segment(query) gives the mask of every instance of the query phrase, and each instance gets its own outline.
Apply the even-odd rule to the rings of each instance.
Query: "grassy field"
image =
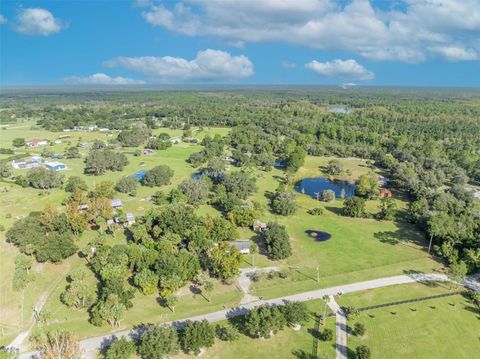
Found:
[[[428,359],[473,358],[477,356],[480,351],[480,310],[474,307],[471,302],[461,295],[447,297],[418,302],[404,304],[362,312],[358,318],[348,323],[349,328],[356,322],[364,323],[367,331],[363,337],[348,335],[349,358],[355,358],[352,353],[356,346],[363,344],[369,346],[372,352],[372,358],[391,359]],[[396,301],[417,298],[450,292],[449,284],[423,284],[417,283],[376,289],[342,296],[338,300],[339,304],[345,306],[354,306],[358,308]]]
[[[253,171],[259,189],[253,198],[264,206],[265,210],[260,219],[266,221],[275,220],[285,225],[291,237],[293,254],[288,260],[275,262],[262,255],[256,255],[255,266],[269,266],[276,265],[292,268],[290,277],[286,279],[261,280],[254,285],[253,292],[258,296],[271,298],[318,288],[410,272],[429,272],[441,269],[443,265],[425,254],[425,242],[423,236],[408,223],[347,218],[339,215],[343,202],[339,200],[327,204],[319,202],[305,195],[298,194],[298,209],[295,215],[288,217],[275,216],[268,211],[268,199],[264,193],[276,190],[279,180],[285,175],[282,171],[275,169],[270,172]],[[75,256],[65,261],[62,265],[42,264],[35,267],[37,280],[25,290],[22,319],[21,293],[13,292],[11,288],[15,257],[18,253],[17,249],[4,241],[4,232],[0,234],[0,268],[3,274],[0,280],[0,325],[2,329],[0,343],[8,343],[15,334],[28,325],[33,305],[43,296],[48,296],[45,308],[52,313],[52,326],[75,330],[83,337],[109,332],[107,327],[97,328],[87,323],[87,314],[69,309],[60,302],[59,297],[65,286],[65,275],[76,266],[84,266],[85,262]],[[164,321],[212,311],[238,304],[241,294],[234,285],[227,286],[217,283],[211,304],[185,287],[179,294],[180,299],[176,312],[172,313],[158,305],[156,296],[143,296],[137,292],[134,305],[122,323],[122,329],[141,322]],[[103,180],[115,181],[120,177],[161,164],[169,165],[175,172],[172,183],[160,189],[166,192],[196,171],[184,160],[191,154],[203,148],[197,144],[180,143],[164,151],[157,151],[155,155],[135,157],[131,154],[134,149],[119,149],[127,154],[129,161],[123,172],[116,172],[96,177],[83,175],[83,159],[61,160],[67,164],[68,170],[64,171],[65,176],[78,175],[83,177],[90,187]],[[0,224],[8,229],[18,216],[23,216],[33,211],[39,211],[48,203],[59,206],[68,194],[62,189],[43,191],[21,188],[4,180],[0,185]],[[10,147],[12,139],[18,137],[55,139],[64,133],[54,133],[32,128],[32,122],[1,130],[0,147]],[[153,204],[146,199],[160,188],[139,187],[136,197],[118,194],[124,203],[125,210],[140,216]],[[108,140],[104,133],[71,132],[68,141],[52,147],[57,155],[70,145],[79,142],[92,143],[94,139]],[[305,164],[298,172],[297,178],[323,175],[322,169],[331,158],[307,157]],[[373,170],[370,164],[360,159],[341,159],[345,167],[349,169],[353,178]],[[307,234],[308,229],[328,232],[332,236],[328,241],[318,242]],[[229,130],[225,128],[211,128],[199,133],[197,137],[202,138],[206,133],[226,135]],[[305,211],[316,206],[325,207],[325,213],[321,216],[311,216]],[[205,205],[197,209],[200,214],[220,215],[213,207]],[[377,211],[378,201],[368,201],[367,209],[371,214]],[[174,136],[181,135],[181,130],[157,129],[154,133],[167,132]],[[248,229],[240,229],[242,238],[254,238],[254,233]],[[86,231],[79,241],[79,246],[96,234]],[[126,241],[120,231],[110,240],[117,243]],[[401,212],[407,204],[400,197],[397,201]],[[252,262],[251,256],[244,256],[244,266],[250,266]],[[316,266],[319,266],[320,283],[316,282]],[[31,151],[40,154],[42,148]],[[82,148],[83,156],[89,151]],[[22,174],[26,171],[15,171]]]

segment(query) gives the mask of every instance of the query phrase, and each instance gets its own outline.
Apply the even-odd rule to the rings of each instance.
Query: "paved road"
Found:
[[[389,286],[417,282],[430,281],[428,282],[440,281],[440,282],[449,280],[446,275],[436,274],[409,274],[366,281],[316,290],[268,300],[260,300],[242,305],[238,307],[205,314],[171,322],[165,324],[177,327],[183,327],[188,320],[194,321],[206,319],[210,322],[215,322],[245,314],[256,306],[264,304],[275,305],[282,305],[290,301],[307,301],[315,299],[321,299],[324,295],[333,296],[339,293],[345,294],[359,291]],[[85,358],[94,358],[97,350],[110,342],[115,337],[136,337],[140,334],[138,330],[127,330],[102,336],[86,339],[81,341],[80,345],[85,354]],[[464,284],[476,290],[480,290],[480,284],[470,278],[465,280]],[[20,359],[25,359],[35,357],[35,353],[25,353],[20,356]]]
[[[345,312],[341,308],[335,300],[334,296],[329,296],[328,304],[331,310],[335,313],[336,321],[336,359],[347,359],[348,350],[347,341],[347,320]]]

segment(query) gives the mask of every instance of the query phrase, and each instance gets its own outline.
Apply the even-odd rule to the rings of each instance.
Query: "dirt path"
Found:
[[[245,304],[259,300],[259,298],[250,294],[250,287],[252,280],[251,278],[254,273],[259,272],[264,272],[276,271],[280,268],[275,266],[274,267],[256,268],[257,267],[251,268],[244,268],[240,270],[240,275],[237,282],[239,288],[244,294],[243,298],[241,299],[240,304]]]
[[[63,270],[61,275],[49,286],[47,290],[43,292],[38,300],[35,305],[35,311],[32,310],[32,313],[29,319],[30,324],[27,330],[20,333],[7,347],[18,348],[21,352],[23,351],[28,350],[28,344],[26,341],[35,325],[35,312],[40,313],[47,301],[50,296],[60,283],[65,277],[69,270],[69,266],[68,268]]]
[[[347,319],[345,313],[338,304],[335,300],[334,296],[329,296],[328,305],[335,314],[336,320],[336,359],[347,359],[348,348],[347,343]]]

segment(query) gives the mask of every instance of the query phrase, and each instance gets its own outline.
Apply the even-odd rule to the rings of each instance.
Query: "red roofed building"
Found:
[[[384,188],[380,190],[380,198],[391,198],[392,196],[392,192],[390,190],[386,189],[384,189]]]

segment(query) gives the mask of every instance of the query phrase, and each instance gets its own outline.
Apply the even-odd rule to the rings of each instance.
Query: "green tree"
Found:
[[[81,158],[81,155],[78,148],[73,146],[66,149],[64,155],[67,159],[80,158]]]
[[[383,220],[393,220],[395,216],[397,205],[394,199],[389,197],[385,197],[380,200],[379,211],[377,215],[377,218]]]
[[[165,326],[149,324],[145,328],[145,329],[140,336],[138,350],[139,355],[144,359],[163,359],[174,355],[178,353],[180,348],[177,329],[171,326]]]
[[[121,339],[116,339],[110,344],[106,350],[104,355],[105,359],[129,359],[135,354],[136,350],[136,346],[134,341],[128,340],[124,337],[120,338]]]
[[[29,186],[39,189],[47,189],[60,187],[63,183],[64,179],[62,175],[54,171],[49,170],[42,167],[37,167],[29,170],[26,175],[25,179]]]
[[[365,200],[362,198],[355,196],[348,198],[344,201],[343,212],[344,216],[354,217],[363,217],[365,214]]]
[[[293,192],[289,191],[282,191],[276,193],[273,198],[271,205],[273,212],[280,215],[286,216],[294,214],[296,210],[296,196]]]
[[[290,256],[292,253],[291,247],[288,234],[284,226],[274,222],[268,223],[264,234],[264,238],[267,252],[271,258],[275,260],[284,259]]]
[[[77,176],[70,176],[66,182],[65,185],[65,191],[68,192],[73,193],[78,189],[83,191],[87,191],[88,187],[86,183],[81,177]]]
[[[134,280],[134,284],[141,290],[144,295],[149,295],[155,293],[158,283],[158,276],[154,272],[150,270],[145,268],[135,274]]]
[[[242,171],[236,171],[225,174],[222,182],[225,187],[227,192],[232,194],[240,199],[245,200],[255,192],[257,191],[256,182],[256,178],[252,177],[247,173]]]
[[[188,353],[193,352],[196,356],[201,352],[201,348],[206,348],[210,347],[214,344],[215,334],[214,328],[213,328],[206,319],[201,321],[189,321],[186,326],[183,332],[182,339],[182,343],[184,351]]]
[[[83,309],[88,307],[94,302],[95,298],[95,288],[90,285],[86,280],[86,273],[82,268],[78,268],[70,274],[68,279],[69,283],[64,291],[61,295],[61,299],[67,306],[76,308],[77,309]]]
[[[125,193],[131,193],[135,191],[138,185],[138,182],[131,176],[125,176],[120,179],[116,182],[115,188],[118,192]]]
[[[262,305],[251,310],[245,317],[245,331],[249,336],[254,337],[268,338],[283,328],[286,323],[285,318],[279,308],[275,307],[270,307],[266,305]]]
[[[0,165],[0,177],[3,178],[11,177],[13,172],[12,173],[12,168],[10,164],[7,162],[1,162]]]
[[[127,157],[122,153],[116,153],[111,150],[106,148],[96,149],[92,148],[85,160],[85,173],[97,176],[105,173],[109,171],[122,171],[123,169],[128,163]]]
[[[307,306],[302,302],[287,302],[287,303],[280,308],[280,309],[284,316],[286,321],[290,326],[294,326],[301,325],[309,320],[310,315]]]
[[[213,283],[209,281],[205,281],[203,284],[203,291],[205,291],[207,300],[209,303],[211,299],[211,294],[214,288],[214,287]]]
[[[334,159],[329,161],[326,167],[326,172],[331,175],[339,175],[343,172],[344,168],[342,164],[339,160]]]
[[[92,193],[94,197],[98,197],[113,198],[115,194],[115,184],[111,181],[100,181],[102,182],[97,183],[94,188],[93,193]]]
[[[377,178],[379,176],[373,173],[368,173],[370,174],[365,174],[360,176],[356,184],[356,194],[361,197],[369,199],[377,198],[379,194],[379,186]]]
[[[365,345],[360,345],[355,348],[355,358],[358,359],[370,359],[371,357],[371,353],[370,348]]]
[[[161,165],[155,167],[147,172],[142,179],[141,182],[143,185],[151,187],[157,186],[161,186],[169,184],[172,177],[173,177],[174,171],[169,167],[165,165]]]
[[[16,138],[12,140],[12,143],[13,147],[18,147],[16,148],[23,147],[26,145],[26,142],[24,138]]]
[[[192,179],[188,179],[182,182],[179,186],[180,191],[185,195],[187,199],[187,203],[194,205],[198,205],[203,204],[207,201],[209,193],[209,184],[207,180],[202,177],[198,180]]]
[[[239,331],[234,327],[230,325],[223,325],[217,324],[215,328],[215,331],[216,335],[220,340],[229,342],[234,341],[238,339],[240,335]]]
[[[461,261],[456,261],[450,264],[449,270],[448,272],[448,276],[450,280],[453,285],[458,286],[459,283],[462,283],[463,279],[466,275],[468,271],[468,267],[466,263],[465,262],[460,260]]]
[[[335,200],[336,198],[336,196],[335,191],[328,189],[327,190],[323,190],[321,193],[321,200],[325,202],[331,202]]]
[[[99,302],[94,310],[102,320],[107,322],[112,328],[118,327],[122,318],[125,314],[126,309],[125,305],[121,302],[119,297],[115,294],[109,294],[105,300]]]
[[[354,324],[353,332],[354,332],[356,336],[363,336],[365,334],[366,330],[365,326],[361,323],[358,322]]]
[[[217,246],[213,247],[210,252],[208,257],[209,267],[213,275],[225,280],[232,278],[238,275],[239,269],[241,262],[241,257],[240,253],[237,248],[232,246],[227,242],[220,242]]]

